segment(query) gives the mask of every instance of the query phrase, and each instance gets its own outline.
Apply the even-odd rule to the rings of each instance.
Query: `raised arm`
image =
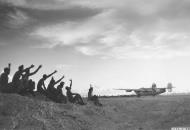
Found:
[[[72,86],[72,79],[70,79],[70,90]],[[77,95],[79,93],[72,93],[71,91],[72,95]]]
[[[56,69],[54,72],[48,75],[47,74],[47,78],[51,77],[53,74],[57,73]]]
[[[37,73],[42,66],[41,64],[35,71],[29,74],[29,76],[31,76]]]
[[[9,71],[11,68],[11,63],[9,63],[8,65]]]
[[[29,70],[34,67],[33,63],[31,66],[23,70],[23,72],[26,72],[29,68]]]
[[[72,86],[72,79],[70,79],[70,90]]]
[[[55,82],[55,84],[59,83],[64,77],[63,75],[60,79]]]

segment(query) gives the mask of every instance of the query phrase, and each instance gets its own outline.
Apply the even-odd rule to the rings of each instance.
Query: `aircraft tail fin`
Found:
[[[166,89],[169,91],[167,92],[172,92],[172,89],[175,87],[171,84],[173,83],[168,83]]]

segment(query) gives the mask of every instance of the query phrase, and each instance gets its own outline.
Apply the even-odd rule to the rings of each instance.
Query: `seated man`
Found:
[[[61,81],[64,77],[63,75],[59,80],[55,81],[53,77],[52,78],[49,84],[48,85],[46,92],[47,93],[47,97],[54,101],[56,101],[57,93],[57,91],[55,87],[54,86],[60,82],[61,82]]]
[[[90,83],[90,88],[88,94],[88,101],[93,101],[95,105],[99,106],[103,106],[102,105],[99,101],[98,96],[92,94],[93,92],[93,88],[91,84]]]
[[[54,72],[48,75],[44,74],[42,78],[38,81],[37,88],[37,92],[39,92],[41,94],[46,95],[46,89],[44,81],[50,77],[58,71],[55,70]]]
[[[72,93],[71,90],[72,84],[72,80],[70,80],[70,87],[67,86],[66,88],[67,92],[66,92],[68,100],[70,101],[68,102],[80,104],[81,105],[85,105],[85,103],[84,103],[82,98],[79,94],[75,93]]]
[[[33,91],[35,88],[36,87],[32,85],[36,83],[35,82],[31,80],[29,80],[29,77],[37,73],[42,66],[41,64],[34,72],[30,72],[30,69],[32,68],[28,68],[25,73],[26,74],[22,75],[22,87],[19,93],[19,94],[24,95],[26,95],[23,93],[31,93],[32,95],[35,93],[30,91],[33,89],[30,89],[34,87]],[[27,92],[28,91],[30,92]]]
[[[14,75],[12,81],[12,85],[14,88],[14,92],[19,92],[21,87],[22,87],[22,83],[20,78],[21,78],[22,75],[23,77],[23,73],[27,71],[29,69],[34,67],[34,65],[32,65],[29,67],[25,69],[24,70],[24,66],[22,65],[20,66],[19,66],[18,70]]]
[[[22,92],[21,90],[19,94],[23,96],[30,95],[35,96],[34,90],[35,88],[35,82],[30,79],[28,82],[28,86],[23,89],[22,88]]]
[[[35,82],[30,79],[28,85],[27,92],[33,96],[35,96],[34,92],[35,88]]]
[[[28,85],[29,77],[32,76],[37,73],[42,66],[41,64],[34,72],[30,72],[30,69],[32,68],[28,68],[25,72],[26,73],[22,75],[23,84],[26,88]]]
[[[60,82],[60,83],[57,87],[57,97],[56,102],[61,103],[67,103],[67,99],[65,95],[63,94],[62,90],[64,86],[65,83],[64,82]]]
[[[9,64],[8,67],[4,68],[4,72],[0,75],[0,92],[6,92],[6,89],[7,91],[9,86],[8,83],[9,77],[11,64]]]

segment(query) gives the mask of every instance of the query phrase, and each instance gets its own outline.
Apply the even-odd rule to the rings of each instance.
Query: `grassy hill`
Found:
[[[75,105],[69,103],[67,104],[59,104],[48,101],[38,100],[37,98],[33,98],[25,97],[14,94],[0,94],[0,130],[138,130],[142,128],[142,130],[169,130],[175,126],[190,126],[190,96],[164,96],[154,97],[132,98],[101,98],[101,102],[105,105],[103,107],[99,107],[95,106],[91,103],[89,103],[85,106]]]

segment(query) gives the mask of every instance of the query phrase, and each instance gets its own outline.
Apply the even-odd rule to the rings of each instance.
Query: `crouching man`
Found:
[[[67,93],[66,91],[67,97],[69,102],[74,103],[80,104],[81,105],[85,105],[85,103],[83,101],[82,96],[81,98],[80,94],[76,93],[72,93],[71,91],[72,83],[72,78],[70,81],[70,87],[67,86],[66,89]]]
[[[90,86],[88,94],[88,101],[92,101],[96,106],[102,106],[102,105],[99,101],[98,96],[94,95],[93,94],[93,88],[91,84],[90,85]]]

